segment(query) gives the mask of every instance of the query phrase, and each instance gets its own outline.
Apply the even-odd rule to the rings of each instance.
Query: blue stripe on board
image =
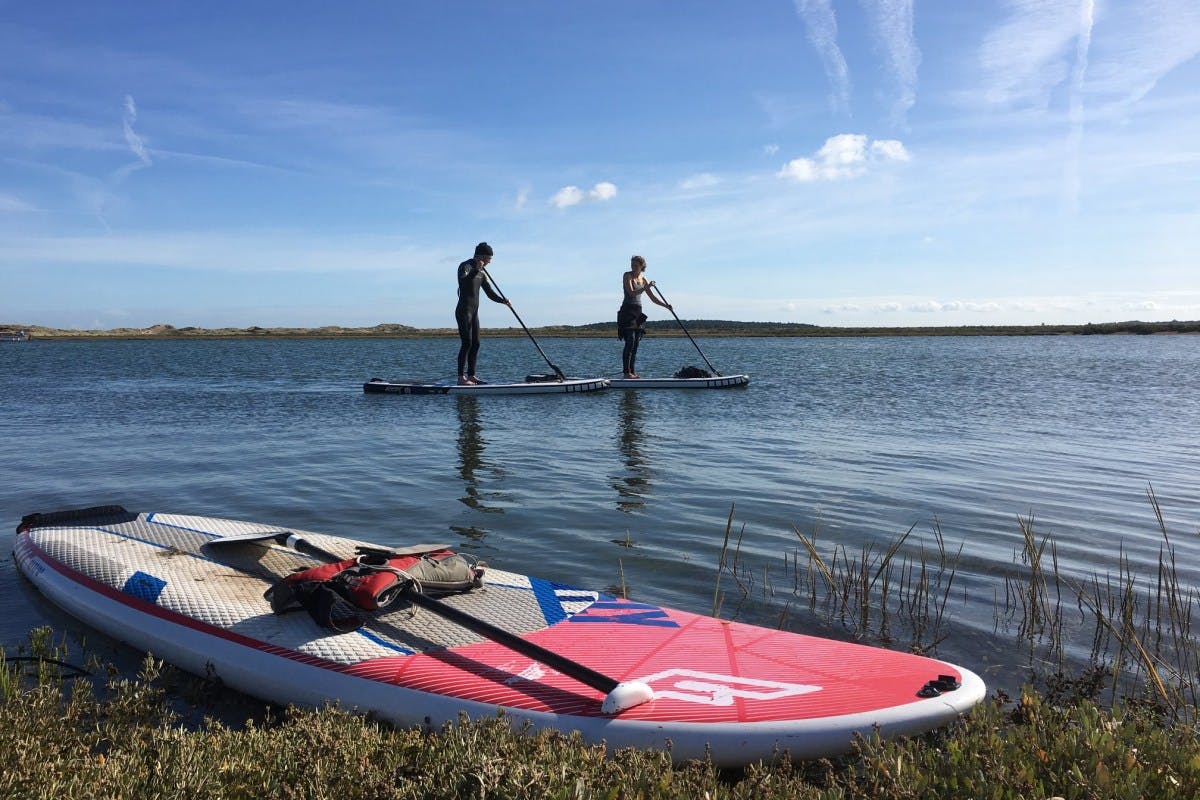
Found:
[[[383,639],[378,636],[363,629],[356,631],[369,640],[381,646],[398,652],[405,655],[414,655],[416,651]]]
[[[564,621],[568,616],[561,604],[556,592],[557,585],[549,581],[537,578],[529,577],[531,587],[548,626]]]
[[[122,587],[121,591],[150,603],[157,603],[158,598],[166,585],[166,581],[138,570],[130,576]]]

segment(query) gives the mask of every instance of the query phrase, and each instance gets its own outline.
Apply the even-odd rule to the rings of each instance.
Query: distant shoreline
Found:
[[[712,320],[683,320],[692,336],[718,337],[860,337],[939,336],[1119,335],[1200,334],[1200,321],[1143,322],[1135,321],[1073,325],[907,327],[826,327],[800,323],[771,323]],[[273,327],[221,328],[178,327],[160,324],[144,328],[117,328],[106,330],[75,330],[23,324],[0,324],[0,338],[14,338],[23,330],[30,340],[135,340],[367,338],[454,338],[458,332],[452,328],[420,328],[394,323],[387,323],[369,327],[328,326],[312,328]],[[577,326],[557,325],[529,329],[534,335],[549,338],[607,338],[616,336],[615,323],[608,322]],[[646,324],[647,336],[685,336],[678,324],[672,321],[655,320]],[[522,328],[485,328],[483,334],[490,337],[523,337]]]

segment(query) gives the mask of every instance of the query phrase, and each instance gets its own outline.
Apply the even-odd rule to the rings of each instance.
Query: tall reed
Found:
[[[997,626],[1011,626],[1023,648],[1026,665],[1035,679],[1093,696],[1106,691],[1109,703],[1133,692],[1176,719],[1196,720],[1200,696],[1200,647],[1191,624],[1200,600],[1200,590],[1180,577],[1176,549],[1152,486],[1147,492],[1161,539],[1155,574],[1137,575],[1125,550],[1119,546],[1115,571],[1082,576],[1066,574],[1053,538],[1036,532],[1033,515],[1017,517],[1021,543],[995,602]],[[714,616],[720,609],[722,575],[733,579],[741,595],[734,616],[752,599],[777,607],[780,628],[797,603],[857,638],[931,654],[946,639],[946,622],[966,596],[953,593],[966,543],[950,548],[936,520],[930,538],[913,542],[914,525],[884,548],[869,541],[854,549],[840,543],[823,546],[816,526],[809,535],[792,526],[800,546],[783,554],[783,582],[771,579],[769,565],[752,564],[742,553],[743,525],[730,552],[735,510],[731,507],[717,570]]]

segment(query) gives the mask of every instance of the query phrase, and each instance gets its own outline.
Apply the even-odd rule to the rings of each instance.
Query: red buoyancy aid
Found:
[[[276,614],[304,607],[320,625],[342,632],[354,631],[365,622],[366,615],[347,609],[337,610],[339,597],[361,612],[373,613],[388,607],[411,585],[418,591],[430,594],[446,594],[467,591],[482,585],[485,564],[446,549],[420,554],[395,554],[380,550],[359,548],[360,556],[293,572],[264,593]]]

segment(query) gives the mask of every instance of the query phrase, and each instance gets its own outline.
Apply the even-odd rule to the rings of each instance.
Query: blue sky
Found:
[[[601,0],[481,2],[19,2],[0,0],[0,321],[87,329],[124,326],[453,325],[454,269],[485,238],[497,250],[491,273],[529,325],[587,323],[615,318],[621,273],[638,252],[681,317],[867,325],[1021,324],[1200,319],[1200,7],[1198,0],[751,0]],[[506,308],[484,303],[484,326],[515,325]]]

